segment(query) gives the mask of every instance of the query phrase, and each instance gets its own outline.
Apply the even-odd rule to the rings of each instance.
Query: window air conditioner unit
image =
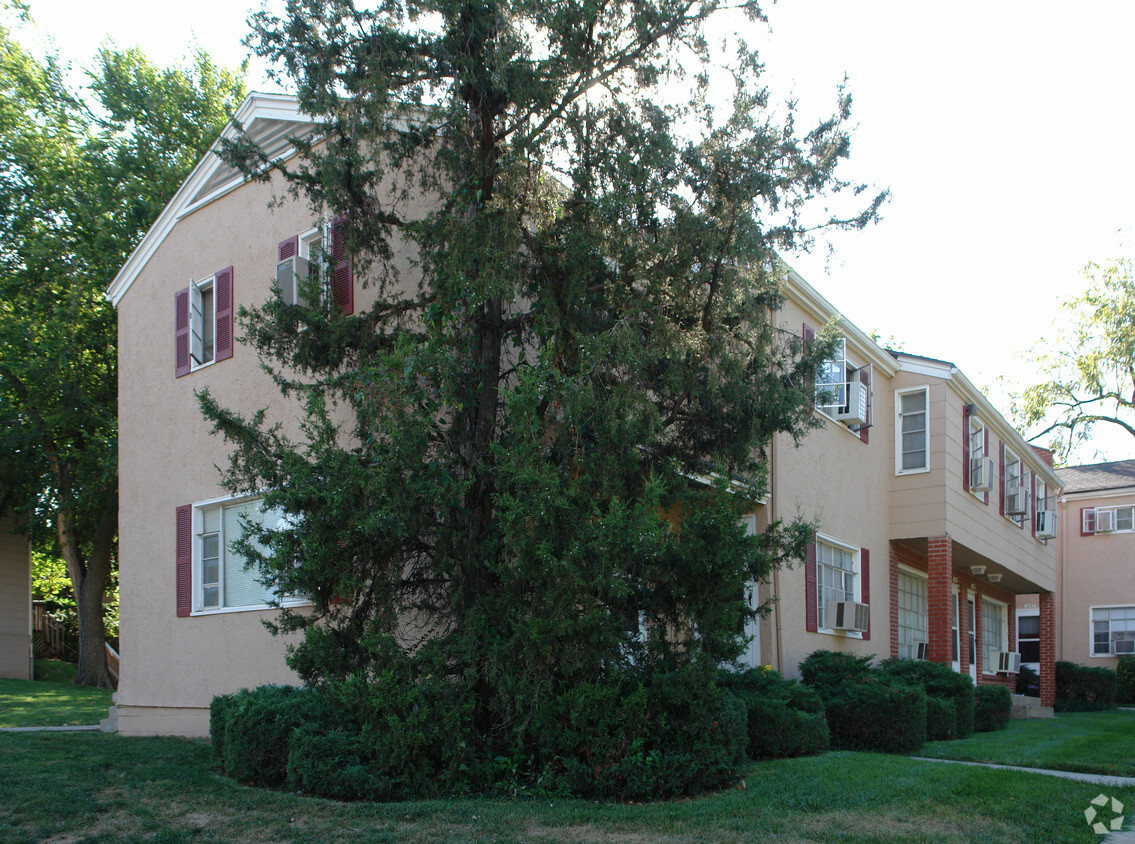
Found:
[[[1115,510],[1097,510],[1096,515],[1096,532],[1110,532],[1115,530]]]
[[[982,457],[972,461],[971,476],[971,491],[982,493],[992,492],[994,488],[996,467],[996,461],[991,457]]]
[[[1008,673],[1015,674],[1019,673],[1021,662],[1020,652],[999,652],[998,657],[998,664],[997,673]]]
[[[276,277],[277,285],[280,289],[282,298],[285,304],[306,304],[299,290],[301,284],[307,280],[310,269],[308,260],[302,256],[296,255],[278,262],[276,270]]]
[[[1113,642],[1113,652],[1116,654],[1135,654],[1135,640],[1127,639],[1129,640],[1117,640]]]
[[[1039,510],[1036,514],[1036,534],[1037,538],[1044,539],[1054,538],[1056,535],[1056,510]]]
[[[1005,503],[1005,511],[1007,515],[1016,516],[1021,516],[1027,514],[1029,501],[1027,490],[1023,489],[1019,483],[1007,483]]]
[[[831,629],[853,631],[867,631],[869,619],[869,605],[851,601],[829,602],[825,604],[825,616],[826,626]]]
[[[848,425],[865,425],[867,421],[868,387],[857,379],[846,383],[847,404],[836,409],[835,418]]]
[[[929,646],[928,642],[915,642],[916,650],[916,654],[915,658],[919,660],[929,660]]]

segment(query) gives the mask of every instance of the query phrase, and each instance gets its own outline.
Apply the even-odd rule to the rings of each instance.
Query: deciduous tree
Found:
[[[102,620],[104,593],[115,562],[118,509],[116,315],[102,295],[117,271],[196,161],[205,152],[244,91],[239,76],[218,68],[201,52],[187,68],[158,69],[136,50],[103,49],[91,79],[96,101],[89,105],[66,87],[57,59],[38,60],[21,47],[10,30],[0,28],[0,405],[4,427],[0,434],[0,484],[4,505],[25,511],[36,543],[50,545],[65,560],[76,603],[79,625],[79,663],[75,683],[109,687]]]

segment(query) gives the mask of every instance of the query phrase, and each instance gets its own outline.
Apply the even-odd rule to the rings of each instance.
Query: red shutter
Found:
[[[1081,508],[1080,512],[1081,518],[1081,536],[1095,535],[1096,530],[1096,515],[1095,508]]]
[[[278,254],[277,261],[281,262],[297,255],[298,254],[299,238],[297,234],[278,243]]]
[[[192,605],[192,578],[192,505],[184,505],[176,508],[176,613],[178,617],[190,616]]]
[[[332,274],[331,287],[335,300],[340,306],[344,315],[351,315],[354,309],[353,294],[353,276],[351,256],[347,250],[342,230],[342,223],[345,218],[341,217],[335,221],[332,227]]]
[[[1005,516],[1005,451],[1004,442],[999,443],[999,481],[998,485],[999,491],[999,499],[1000,503],[999,508],[1000,515]]]
[[[962,478],[963,490],[968,492],[970,489],[972,455],[970,449],[970,404],[963,404],[962,413],[962,423],[963,427],[962,436]]]
[[[191,370],[190,351],[190,311],[189,288],[187,287],[175,293],[175,378],[188,374]]]
[[[862,548],[860,552],[860,570],[861,602],[870,605],[870,557],[868,549]],[[870,640],[870,624],[868,619],[868,627],[862,634],[862,640]]]
[[[818,628],[817,619],[817,551],[815,542],[809,542],[807,548],[805,566],[806,614],[806,631],[811,632],[817,632]]]
[[[859,431],[859,436],[862,442],[869,443],[869,429],[873,421],[873,397],[871,387],[871,381],[870,372],[867,366],[865,366],[859,370],[859,377],[867,396],[867,409],[866,418]]]
[[[219,361],[231,358],[233,353],[233,267],[229,266],[215,274],[215,281],[214,288],[216,321],[215,332],[215,351],[214,360]]]

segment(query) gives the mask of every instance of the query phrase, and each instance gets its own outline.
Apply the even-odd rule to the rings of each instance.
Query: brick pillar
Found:
[[[1040,597],[1040,654],[1039,677],[1041,706],[1054,706],[1055,696],[1055,600],[1053,592],[1041,592]]]
[[[929,657],[930,661],[951,663],[952,619],[952,541],[949,536],[929,537],[927,558],[928,570],[928,597]]]

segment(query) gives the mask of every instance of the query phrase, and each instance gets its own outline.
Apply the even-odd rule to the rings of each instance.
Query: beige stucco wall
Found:
[[[0,677],[32,680],[31,613],[31,562],[29,544],[24,536],[13,533],[13,519],[9,514],[0,519]]]
[[[1019,592],[1055,589],[1055,541],[1039,541],[1033,536],[1031,514],[1020,526],[1000,514],[999,495],[996,489],[982,498],[964,489],[963,432],[963,398],[950,380],[921,372],[898,372],[887,395],[878,404],[887,407],[893,443],[895,419],[895,392],[925,385],[929,387],[929,415],[930,471],[898,475],[894,455],[890,456],[891,488],[891,536],[897,540],[947,535],[961,545],[1004,570],[1007,578],[1001,584]],[[998,429],[1001,420],[983,419],[988,427],[988,455],[998,461],[1003,434]],[[1030,474],[1042,470],[1042,463],[1032,450],[1010,445]]]
[[[1135,606],[1135,579],[1132,575],[1135,558],[1135,533],[1115,533],[1081,536],[1081,509],[1090,507],[1109,508],[1135,505],[1135,488],[1106,493],[1067,495],[1061,505],[1059,518],[1060,568],[1060,592],[1057,604],[1057,626],[1058,658],[1089,666],[1116,668],[1118,656],[1092,656],[1091,651],[1092,634],[1091,607]]]
[[[888,543],[888,458],[894,447],[889,434],[890,416],[877,402],[890,391],[888,375],[876,367],[873,374],[874,416],[867,444],[846,426],[816,411],[814,417],[822,426],[808,433],[798,448],[786,434],[776,437],[772,454],[772,518],[790,520],[797,517],[816,521],[820,535],[870,552],[869,581],[871,632],[867,641],[852,633],[807,632],[804,561],[777,573],[774,582],[778,598],[773,616],[775,652],[769,662],[791,677],[799,677],[799,663],[814,650],[823,649],[886,657],[889,653],[889,581],[887,575]],[[774,318],[781,330],[799,333],[802,324],[818,325],[817,317],[788,300]],[[865,349],[857,347],[850,337],[847,349],[849,361],[858,366],[869,362]]]

